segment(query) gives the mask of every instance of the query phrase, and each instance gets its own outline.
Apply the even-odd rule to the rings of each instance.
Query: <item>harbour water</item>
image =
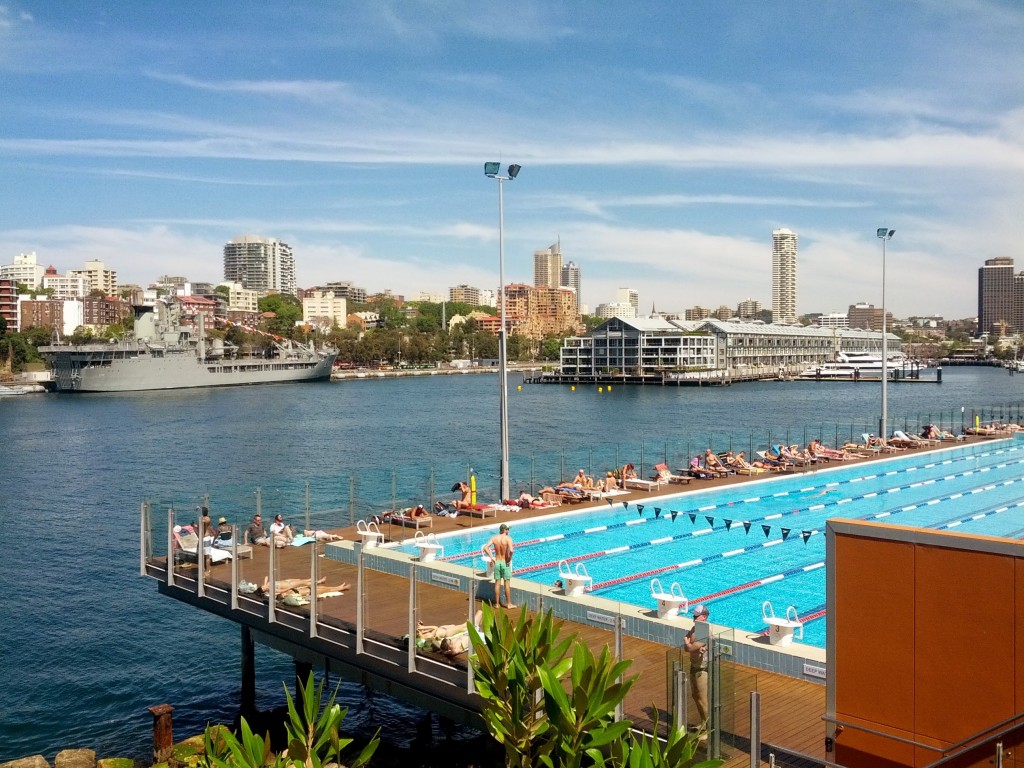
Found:
[[[343,507],[356,477],[363,506],[383,504],[400,485],[394,476],[435,477],[440,496],[468,465],[479,473],[482,493],[495,484],[498,394],[494,376],[441,377],[113,395],[32,395],[0,400],[0,579],[4,592],[0,610],[0,761],[40,752],[51,759],[61,747],[90,746],[102,753],[146,757],[151,745],[148,705],[173,704],[177,736],[199,731],[207,721],[230,721],[240,692],[237,627],[159,596],[154,583],[138,575],[138,515],[142,499],[192,505],[208,494],[240,524],[251,515],[256,487],[268,503],[291,504],[307,481],[317,489],[313,502]],[[596,471],[621,460],[652,465],[660,453],[681,453],[713,444],[762,442],[766,433],[803,443],[804,429],[842,436],[878,420],[878,383],[768,382],[702,389],[620,388],[523,386],[513,376],[509,401],[514,488],[557,480],[563,464],[592,462]],[[982,412],[1018,418],[1024,395],[1024,378],[993,368],[945,369],[942,384],[898,384],[889,387],[889,414],[900,426],[926,418],[956,428]],[[351,729],[413,734],[407,723],[415,713],[395,702],[348,685],[342,690]],[[282,684],[293,676],[288,658],[257,648],[259,706],[270,707],[283,702]]]

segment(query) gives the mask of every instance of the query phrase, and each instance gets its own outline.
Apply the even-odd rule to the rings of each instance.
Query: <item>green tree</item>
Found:
[[[268,319],[264,324],[267,331],[282,337],[293,338],[295,324],[302,319],[302,308],[297,298],[288,294],[274,294],[258,300],[258,308],[261,313],[271,312],[276,316]]]
[[[84,326],[78,326],[67,340],[72,344],[83,344],[91,342],[94,339],[95,335],[91,328]]]

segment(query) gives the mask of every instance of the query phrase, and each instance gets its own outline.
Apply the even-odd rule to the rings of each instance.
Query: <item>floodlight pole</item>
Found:
[[[501,175],[499,163],[485,163],[485,175],[498,181],[499,201],[499,280],[500,326],[498,338],[499,372],[500,452],[500,501],[503,502],[510,497],[509,470],[508,407],[507,375],[507,344],[506,339],[507,331],[504,268],[503,207],[503,181],[515,179],[521,166],[509,165],[507,175]]]
[[[881,301],[882,311],[882,342],[881,355],[882,359],[881,378],[881,414],[879,428],[879,437],[887,440],[887,394],[888,366],[887,343],[887,324],[885,295],[886,273],[886,241],[891,239],[895,231],[885,227],[876,229],[876,235],[882,242],[882,297]]]

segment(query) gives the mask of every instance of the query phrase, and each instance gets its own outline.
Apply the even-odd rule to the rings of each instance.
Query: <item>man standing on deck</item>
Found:
[[[701,742],[707,742],[708,710],[708,652],[709,628],[707,622],[709,611],[708,606],[700,605],[695,608],[693,613],[694,625],[686,634],[684,640],[684,649],[690,656],[690,679],[691,695],[698,711],[700,738]]]
[[[509,526],[502,523],[499,527],[499,533],[492,537],[489,542],[482,547],[482,551],[485,556],[492,558],[494,565],[494,572],[495,606],[500,607],[500,585],[504,580],[506,603],[506,608],[513,609],[517,607],[511,603],[511,591],[510,582],[512,573],[511,564],[514,551],[513,542],[509,534]]]

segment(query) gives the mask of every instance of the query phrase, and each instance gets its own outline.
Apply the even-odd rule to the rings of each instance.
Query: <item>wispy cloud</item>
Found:
[[[351,89],[347,84],[335,81],[305,80],[225,80],[216,81],[204,80],[185,76],[152,72],[148,74],[152,79],[193,89],[219,93],[237,93],[285,97],[316,103],[338,100],[351,94]]]

